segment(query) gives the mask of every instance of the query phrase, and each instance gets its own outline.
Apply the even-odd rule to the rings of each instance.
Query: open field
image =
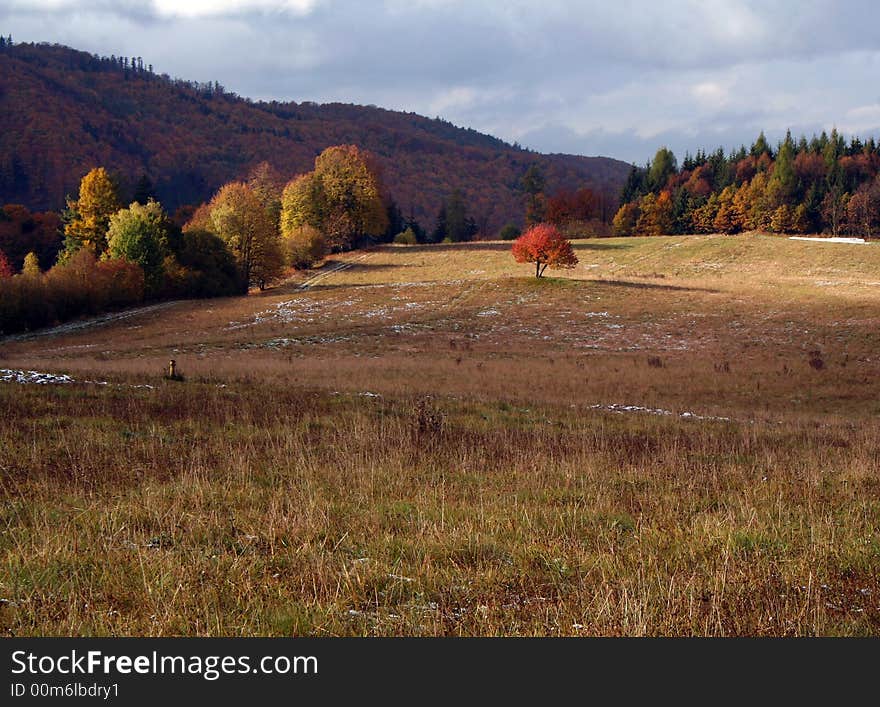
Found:
[[[325,268],[247,298],[175,303],[90,326],[0,343],[0,369],[66,373],[76,381],[45,386],[0,382],[0,625],[8,634],[219,635],[475,635],[880,635],[880,246],[808,242],[744,235],[591,240],[575,243],[580,265],[539,281],[512,259],[507,243],[382,248],[335,257]],[[164,381],[162,374],[169,358],[175,358],[187,381]]]

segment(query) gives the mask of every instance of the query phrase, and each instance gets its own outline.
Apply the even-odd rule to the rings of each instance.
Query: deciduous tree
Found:
[[[9,260],[3,251],[0,251],[0,279],[7,278],[11,278],[15,273],[15,272]]]
[[[235,258],[244,288],[253,285],[262,289],[280,274],[282,263],[278,234],[269,214],[258,197],[246,183],[234,182],[223,186],[210,202],[208,208],[207,229],[222,240]]]
[[[68,257],[81,248],[86,247],[97,257],[105,251],[107,243],[106,238],[110,217],[122,207],[115,184],[103,167],[98,167],[87,173],[81,180],[78,199],[68,202],[68,217],[65,230],[64,258]]]
[[[124,259],[140,266],[144,273],[146,291],[148,295],[156,295],[163,285],[165,259],[168,254],[168,235],[170,224],[166,213],[156,201],[150,200],[145,206],[136,201],[126,209],[121,209],[110,218],[107,237],[108,243],[106,255],[110,258]]]
[[[41,273],[38,255],[32,251],[25,256],[23,263],[22,274],[27,277],[38,277]]]
[[[352,145],[343,145],[326,149],[316,159],[314,172],[295,178],[284,188],[281,201],[281,232],[286,235],[304,225],[309,225],[321,232],[331,249],[350,249],[361,236],[378,237],[384,233],[388,225],[388,217],[384,199],[384,190],[377,165],[369,154]]]
[[[562,236],[553,224],[544,223],[531,227],[513,243],[512,252],[516,261],[520,263],[535,263],[535,276],[541,278],[547,267],[556,268],[573,268],[579,262],[570,242]]]

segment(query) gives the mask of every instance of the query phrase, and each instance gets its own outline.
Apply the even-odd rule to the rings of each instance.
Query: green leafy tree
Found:
[[[144,283],[148,296],[157,294],[163,285],[165,272],[164,262],[168,252],[168,233],[170,226],[166,213],[156,201],[151,200],[145,205],[134,202],[126,209],[121,209],[110,218],[107,237],[108,243],[106,254],[108,258],[123,259],[140,266],[144,273]]]
[[[647,184],[652,191],[659,191],[665,188],[669,177],[675,174],[677,170],[677,165],[674,153],[665,147],[661,147],[656,153],[647,174]]]
[[[412,228],[407,228],[407,229],[397,234],[394,238],[393,243],[401,245],[416,245],[418,242],[417,237]]]
[[[765,154],[772,158],[772,149],[767,141],[763,131],[761,131],[758,137],[751,147],[750,152],[751,156],[757,159],[758,158]]]
[[[450,195],[445,204],[445,220],[446,230],[445,237],[454,242],[468,241],[473,233],[473,227],[468,218],[467,211],[463,195],[461,190],[455,189]]]
[[[509,241],[515,240],[517,238],[521,235],[521,229],[514,223],[508,223],[499,231],[499,239]]]

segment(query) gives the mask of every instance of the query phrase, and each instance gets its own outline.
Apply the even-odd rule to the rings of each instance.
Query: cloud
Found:
[[[0,8],[0,30],[24,41],[55,41],[102,54],[140,55],[163,73],[200,80],[217,80],[236,93],[260,99],[358,102],[434,115],[542,150],[601,153],[643,163],[663,140],[676,152],[749,143],[761,129],[773,136],[839,127],[850,132],[870,132],[878,127],[876,77],[880,68],[880,7],[872,0],[777,0],[686,0],[650,1],[467,0],[151,0],[7,0]]]
[[[317,0],[188,0],[182,3],[178,0],[153,0],[153,5],[159,15],[177,17],[194,17],[217,16],[236,14],[244,14],[255,11],[282,12],[290,12],[295,14],[304,15],[308,13],[315,7]]]

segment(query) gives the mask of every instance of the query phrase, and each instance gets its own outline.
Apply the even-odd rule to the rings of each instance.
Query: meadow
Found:
[[[810,242],[746,235],[577,240],[578,267],[537,280],[500,242],[379,248],[334,256],[323,267],[247,297],[172,303],[0,342],[0,418],[0,626],[7,635],[878,635],[880,626],[880,245]],[[70,381],[27,384],[29,370],[69,375]],[[185,380],[164,379],[169,358],[174,359]]]

